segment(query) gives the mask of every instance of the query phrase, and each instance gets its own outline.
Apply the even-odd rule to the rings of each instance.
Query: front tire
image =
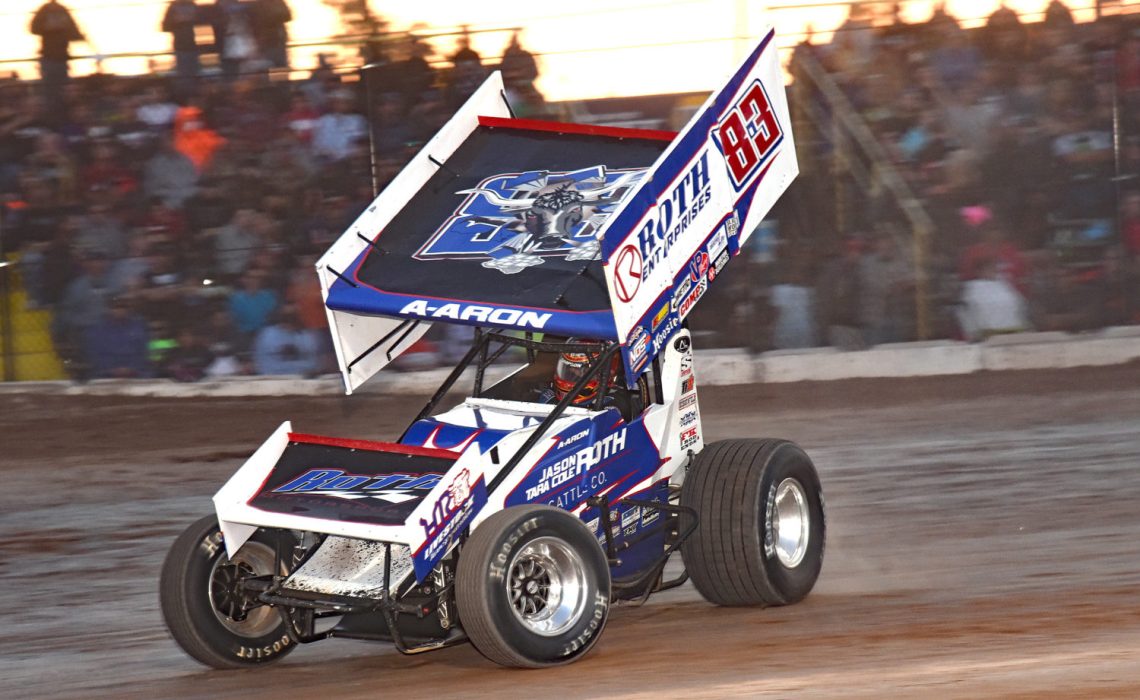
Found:
[[[687,570],[700,594],[711,603],[727,606],[776,606],[796,603],[810,593],[821,571],[826,527],[822,494],[818,475],[809,457],[796,445],[785,440],[725,440],[708,445],[697,457],[682,486],[681,504],[697,511],[699,528],[681,547]]]
[[[580,519],[563,510],[543,505],[510,507],[493,515],[475,529],[460,553],[456,577],[456,598],[462,626],[477,650],[489,660],[505,666],[536,668],[568,663],[582,657],[598,640],[608,617],[611,584],[608,563],[596,539]]]
[[[163,616],[172,637],[186,653],[203,664],[220,669],[232,669],[274,662],[291,652],[295,646],[286,631],[285,624],[276,608],[256,603],[243,594],[239,583],[243,578],[284,572],[274,572],[274,563],[279,560],[287,561],[296,540],[285,532],[257,530],[232,559],[227,557],[222,534],[215,516],[210,515],[197,520],[175,540],[163,564],[160,582],[160,599]]]

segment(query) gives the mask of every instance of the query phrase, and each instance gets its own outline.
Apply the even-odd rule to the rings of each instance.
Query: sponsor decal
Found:
[[[350,500],[369,499],[400,503],[419,498],[423,496],[413,492],[430,490],[442,479],[442,475],[437,473],[415,474],[399,473],[380,475],[357,475],[334,469],[311,469],[306,473],[275,489],[272,493],[289,493],[337,497]]]
[[[663,328],[653,336],[653,352],[655,356],[658,353],[668,340],[680,324],[680,319],[676,316],[672,316]]]
[[[657,330],[668,315],[670,311],[670,304],[667,303],[662,305],[661,309],[657,313],[652,320],[651,331],[656,332]]]
[[[627,303],[632,300],[640,286],[643,268],[642,258],[638,248],[632,245],[627,245],[619,252],[615,261],[614,280],[615,292],[620,302]]]
[[[650,339],[649,334],[645,331],[644,327],[638,326],[631,333],[628,345],[629,349],[628,353],[631,366],[636,372],[645,363],[648,357],[647,352]]]
[[[694,283],[699,283],[702,279],[706,277],[710,267],[710,259],[708,253],[700,251],[689,261],[689,279]]]
[[[687,336],[682,336],[675,341],[674,348],[677,352],[683,353],[687,353],[691,347],[691,339]]]
[[[642,510],[641,525],[642,527],[646,526],[656,521],[660,516],[659,510],[655,508],[646,508]]]
[[[475,483],[471,483],[470,472],[464,468],[455,477],[433,506],[430,521],[420,518],[420,524],[425,533],[425,545],[416,554],[413,562],[418,580],[422,580],[451,546],[477,512],[485,505],[487,498],[486,488],[482,475]]]
[[[708,245],[708,253],[710,257],[715,258],[719,257],[721,253],[727,250],[727,221],[726,226],[718,228],[715,234],[710,239]]]
[[[627,428],[623,427],[618,431],[609,435],[595,443],[543,467],[539,479],[535,485],[525,490],[526,501],[533,501],[580,476],[602,462],[619,453],[625,449]]]
[[[725,223],[725,228],[728,235],[734,237],[738,234],[740,223],[739,213],[733,210],[733,213]]]
[[[694,381],[694,377],[691,376],[682,380],[682,393],[686,394],[693,391],[695,382]]]
[[[696,394],[690,394],[688,395],[682,396],[679,402],[679,408],[682,410],[686,409],[695,405],[697,400]]]
[[[604,164],[575,171],[534,171],[500,174],[484,179],[476,187],[455,192],[465,198],[450,217],[413,256],[417,260],[460,259],[480,261],[482,266],[507,274],[515,274],[552,258],[576,262],[600,259],[600,244],[597,234],[617,205],[644,176],[646,168],[609,170]]]
[[[621,516],[621,527],[624,529],[634,527],[638,524],[641,513],[641,509],[639,506],[635,506],[624,511]]]
[[[560,448],[571,444],[585,437],[589,434],[589,428],[582,430],[579,432],[561,439],[559,443]]]
[[[404,306],[399,313],[429,318],[446,319],[461,321],[469,321],[480,324],[502,325],[542,329],[553,314],[459,303],[438,303],[425,300],[416,300]]]
[[[770,159],[783,139],[783,133],[763,84],[757,79],[744,92],[741,98],[724,117],[713,130],[713,139],[724,155],[731,180],[738,192],[757,173],[761,165]]]
[[[685,430],[681,434],[681,448],[685,449],[695,444],[699,438],[697,428],[695,427]]]
[[[429,539],[436,536],[444,525],[469,497],[471,492],[470,473],[468,469],[462,469],[456,476],[446,490],[437,501],[432,510],[432,518],[430,522],[421,518],[419,523],[425,528],[425,537]]]
[[[651,278],[655,268],[667,259],[671,247],[684,233],[711,199],[711,187],[709,175],[708,150],[702,150],[701,155],[691,163],[687,172],[675,182],[671,189],[661,195],[641,223],[636,235],[643,264],[642,279]]]
[[[677,312],[680,319],[684,319],[707,290],[708,286],[708,282],[707,278],[702,278],[693,288],[685,298],[679,303]]]
[[[680,427],[686,427],[691,425],[697,421],[697,412],[694,410],[681,414],[680,419]]]
[[[680,360],[680,374],[683,378],[692,374],[692,367],[693,359],[691,354],[684,354]]]
[[[721,272],[729,260],[729,255],[726,249],[720,253],[713,263],[708,273],[708,278],[711,283]]]
[[[685,275],[675,288],[670,305],[670,308],[675,312],[682,301],[689,293],[692,287],[692,283],[689,279],[688,275]]]

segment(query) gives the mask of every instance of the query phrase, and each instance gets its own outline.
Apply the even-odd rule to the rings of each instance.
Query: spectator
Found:
[[[253,367],[246,361],[246,355],[240,349],[242,341],[234,325],[232,316],[227,310],[217,309],[210,316],[203,329],[203,334],[209,341],[209,352],[210,360],[205,372],[206,377],[225,377],[251,373]]]
[[[776,313],[772,342],[775,349],[789,349],[814,347],[819,343],[815,324],[816,310],[815,291],[805,283],[806,277],[802,262],[792,261],[785,269],[784,280],[772,287],[770,302]]]
[[[127,251],[127,234],[119,215],[104,198],[96,194],[87,208],[87,216],[75,242],[81,248],[91,252],[97,252],[107,259],[116,261],[124,257]]]
[[[127,298],[117,297],[109,300],[106,314],[87,327],[85,337],[85,354],[92,378],[135,378],[151,376],[152,372],[148,355],[149,342],[146,322],[131,310]]]
[[[116,263],[112,268],[113,284],[116,288],[126,290],[134,290],[142,287],[151,272],[150,257],[150,243],[144,231],[136,229],[128,234],[127,255]]]
[[[224,280],[236,280],[247,268],[255,252],[262,242],[257,234],[256,212],[246,207],[235,212],[231,221],[219,229],[214,237],[215,253],[215,269]]]
[[[327,321],[324,303],[319,283],[315,274],[316,256],[299,257],[291,273],[286,291],[286,299],[295,312],[298,321],[303,328],[319,332],[327,328]]]
[[[71,42],[86,40],[68,9],[56,0],[48,0],[34,15],[30,29],[31,33],[41,38],[40,67],[45,94],[53,114],[61,113],[64,106],[63,87],[68,82],[69,72],[68,65],[70,58],[69,46]]]
[[[318,119],[313,134],[313,150],[316,155],[330,162],[345,161],[368,136],[367,123],[364,117],[351,111],[353,99],[352,93],[343,88],[332,94],[333,110]]]
[[[406,55],[403,61],[398,62],[393,73],[399,77],[398,88],[403,97],[403,108],[405,112],[413,107],[423,93],[433,88],[436,82],[435,72],[427,60],[427,56],[431,54],[430,47],[413,34],[408,34],[404,48]]]
[[[251,32],[245,4],[239,0],[217,0],[214,10],[213,30],[224,74],[229,79],[237,78],[242,71],[244,64],[255,57],[257,48]]]
[[[169,207],[180,208],[194,193],[199,174],[192,161],[178,150],[170,139],[165,139],[160,142],[157,152],[146,162],[143,175],[143,188],[147,196],[159,198]]]
[[[975,224],[980,240],[966,249],[962,257],[960,267],[960,276],[963,281],[978,279],[985,279],[991,275],[990,268],[993,267],[993,273],[1008,281],[1019,291],[1027,290],[1028,263],[1019,248],[1006,239],[1003,229],[991,221],[992,215],[986,207],[969,207],[965,214]]]
[[[176,66],[180,86],[183,94],[190,94],[199,72],[200,66],[195,30],[199,20],[199,9],[195,0],[172,0],[163,18],[162,30],[172,35]]]
[[[284,116],[284,124],[298,139],[302,143],[306,145],[311,143],[313,136],[313,132],[320,117],[320,113],[313,107],[308,97],[302,92],[297,92],[292,96],[291,109]]]
[[[943,83],[954,93],[972,84],[980,72],[981,64],[981,55],[970,43],[969,37],[955,24],[951,26],[946,24],[942,35],[942,46],[934,51],[932,58],[932,64]]]
[[[207,168],[219,147],[226,143],[224,139],[206,125],[201,108],[192,105],[179,109],[174,121],[174,148],[189,159],[199,174]]]
[[[314,332],[300,326],[294,307],[286,305],[279,310],[275,323],[260,330],[257,335],[253,351],[254,365],[258,374],[269,375],[313,375],[317,371],[319,360],[319,347]]]
[[[976,275],[963,284],[959,317],[962,332],[965,338],[972,341],[982,340],[994,334],[1020,332],[1030,329],[1025,298],[999,271],[997,260],[990,258],[976,260]]]
[[[288,68],[287,46],[288,37],[285,25],[292,20],[292,14],[285,0],[254,0],[252,4],[252,23],[253,35],[262,59],[269,67]]]
[[[873,241],[873,249],[860,260],[859,281],[861,308],[860,319],[867,343],[873,345],[903,341],[909,337],[906,330],[910,316],[904,312],[909,308],[908,297],[913,285],[913,277],[909,263],[899,255],[894,237],[883,232]]]
[[[459,49],[450,57],[453,65],[448,82],[448,103],[451,108],[458,108],[482,83],[486,76],[486,71],[482,64],[480,55],[470,46],[470,35],[468,27],[464,25],[462,29],[462,34],[459,40]]]
[[[120,195],[128,195],[136,191],[139,186],[137,176],[124,163],[125,158],[115,141],[100,138],[91,147],[90,163],[82,169],[80,181],[87,191],[88,196],[109,197],[108,193],[116,193]]]
[[[862,313],[861,264],[865,241],[861,235],[851,235],[846,238],[842,252],[825,264],[817,284],[818,310],[821,328],[825,330],[829,344],[845,350],[862,349],[865,345],[861,317]]]
[[[532,53],[521,47],[519,36],[519,30],[515,30],[512,34],[508,45],[504,51],[500,66],[505,84],[509,89],[524,90],[532,86],[538,75],[537,63]]]
[[[500,66],[508,99],[516,115],[520,117],[533,117],[545,111],[545,106],[543,98],[536,88],[534,83],[538,75],[537,63],[532,53],[521,47],[519,40],[519,31],[512,32],[510,42],[504,52]]]
[[[277,294],[265,287],[265,273],[259,270],[252,270],[241,277],[239,281],[241,287],[230,296],[229,307],[236,329],[243,344],[247,345],[258,332],[267,325],[278,304]]]
[[[199,380],[204,377],[214,358],[206,338],[191,326],[186,325],[177,333],[177,343],[164,358],[162,370],[162,375],[179,381],[190,382]]]
[[[83,226],[83,218],[75,213],[70,213],[53,224],[50,240],[25,246],[25,253],[21,260],[25,285],[35,307],[51,307],[60,301],[68,285],[75,279],[79,263],[74,254],[76,239]]]
[[[46,132],[37,137],[35,150],[23,160],[28,173],[33,177],[54,182],[59,199],[70,202],[75,201],[77,185],[77,165],[66,148],[66,143],[58,133]]]
[[[180,269],[172,247],[167,243],[160,243],[148,250],[147,269],[134,293],[138,308],[149,321],[158,324],[172,335],[174,331],[189,315],[195,301],[189,294],[184,272]]]
[[[115,286],[115,279],[111,272],[110,262],[105,255],[96,250],[82,255],[80,264],[81,274],[68,284],[56,308],[52,323],[52,333],[57,349],[63,360],[71,365],[77,376],[85,377],[87,373],[83,343],[89,328],[105,316],[109,300],[125,291]]]

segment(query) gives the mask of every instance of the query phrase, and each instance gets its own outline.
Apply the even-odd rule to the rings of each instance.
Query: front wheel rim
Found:
[[[540,537],[524,545],[512,559],[506,583],[508,601],[515,618],[530,632],[547,637],[556,636],[572,628],[581,618],[586,607],[587,591],[586,567],[579,553],[563,540],[552,537]]]
[[[803,562],[808,550],[811,520],[810,511],[805,490],[799,482],[792,478],[786,478],[777,486],[771,525],[776,556],[782,565],[788,568],[794,568]]]

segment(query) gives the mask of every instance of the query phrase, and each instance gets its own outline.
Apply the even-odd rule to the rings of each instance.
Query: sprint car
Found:
[[[680,134],[512,119],[495,73],[316,264],[342,378],[350,395],[438,322],[470,327],[471,348],[403,433],[392,442],[311,435],[283,423],[214,496],[214,509],[176,538],[163,564],[160,585],[161,610],[172,637],[193,659],[217,668],[254,666],[279,660],[299,645],[333,637],[385,641],[408,655],[470,641],[488,660],[511,667],[543,667],[576,661],[596,645],[615,601],[638,602],[689,580],[714,605],[769,606],[796,603],[812,590],[822,565],[826,525],[819,479],[810,458],[791,441],[747,438],[705,444],[687,316],[797,173],[789,118],[771,31]],[[680,551],[684,572],[667,579],[665,564]],[[567,357],[576,358],[572,374],[562,374]]]

